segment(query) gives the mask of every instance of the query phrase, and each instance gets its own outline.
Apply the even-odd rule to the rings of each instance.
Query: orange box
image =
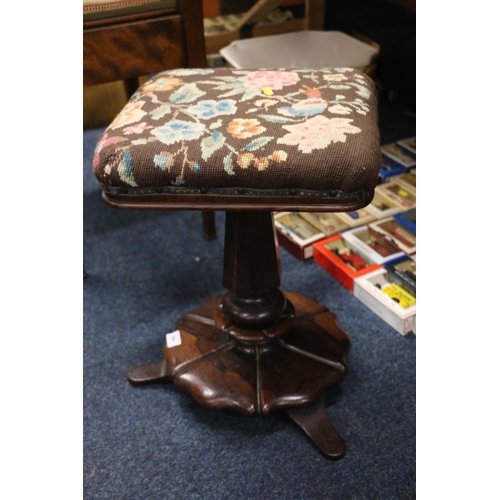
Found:
[[[354,248],[342,237],[342,233],[320,241],[313,244],[313,256],[314,260],[338,281],[352,293],[354,289],[354,279],[381,268],[379,264],[368,262],[357,254]],[[347,264],[346,261],[351,261],[351,265]],[[359,267],[364,264],[364,267]],[[345,255],[345,257],[340,256]]]

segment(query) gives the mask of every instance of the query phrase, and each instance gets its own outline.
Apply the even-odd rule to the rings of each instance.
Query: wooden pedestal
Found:
[[[162,347],[164,358],[158,362],[136,367],[129,371],[128,378],[133,385],[172,381],[178,387],[189,392],[198,403],[210,409],[236,411],[248,416],[269,414],[284,410],[306,433],[326,457],[334,459],[342,457],[345,450],[344,442],[331,425],[325,410],[323,395],[326,388],[341,382],[346,371],[345,358],[350,346],[350,341],[345,333],[337,324],[335,315],[315,300],[296,293],[282,293],[279,289],[280,282],[271,216],[270,212],[228,212],[226,219],[224,274],[223,285],[229,290],[227,294],[209,300],[199,307],[183,315],[175,325],[181,337],[178,345]]]

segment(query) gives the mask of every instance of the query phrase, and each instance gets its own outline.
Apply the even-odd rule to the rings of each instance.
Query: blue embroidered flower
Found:
[[[312,116],[321,113],[325,110],[327,106],[327,102],[320,98],[312,98],[292,105],[291,107],[281,107],[278,111],[278,113],[287,116],[299,117],[306,116]]]
[[[162,154],[160,155],[158,154],[154,156],[154,161],[155,165],[159,167],[163,170],[165,170],[170,167],[171,162],[172,163],[170,160],[171,156],[170,155]]]
[[[193,140],[199,138],[203,133],[205,129],[205,125],[200,123],[196,123],[179,120],[174,120],[167,123],[164,126],[151,130],[152,135],[156,136],[159,140],[165,144],[173,144],[176,142]]]
[[[207,100],[199,101],[196,105],[192,106],[187,109],[188,112],[193,114],[199,118],[205,120],[209,119],[216,116],[223,115],[230,115],[235,113],[237,109],[235,105],[237,101],[230,99],[226,99],[218,102],[214,100]]]

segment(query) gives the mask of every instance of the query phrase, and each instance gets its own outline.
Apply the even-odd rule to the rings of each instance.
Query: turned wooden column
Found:
[[[226,216],[224,265],[223,285],[228,291],[224,298],[223,304],[225,313],[235,324],[249,328],[263,327],[276,321],[286,308],[286,300],[280,289],[280,276],[272,217],[272,213],[267,211],[227,211]]]

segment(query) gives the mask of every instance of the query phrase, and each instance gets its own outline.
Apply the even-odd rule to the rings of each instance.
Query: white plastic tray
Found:
[[[309,68],[313,69],[343,67],[362,69],[376,61],[379,50],[340,31],[310,31],[306,30],[286,34],[237,40],[220,50],[221,55],[226,59],[231,66],[241,69],[276,68]]]

